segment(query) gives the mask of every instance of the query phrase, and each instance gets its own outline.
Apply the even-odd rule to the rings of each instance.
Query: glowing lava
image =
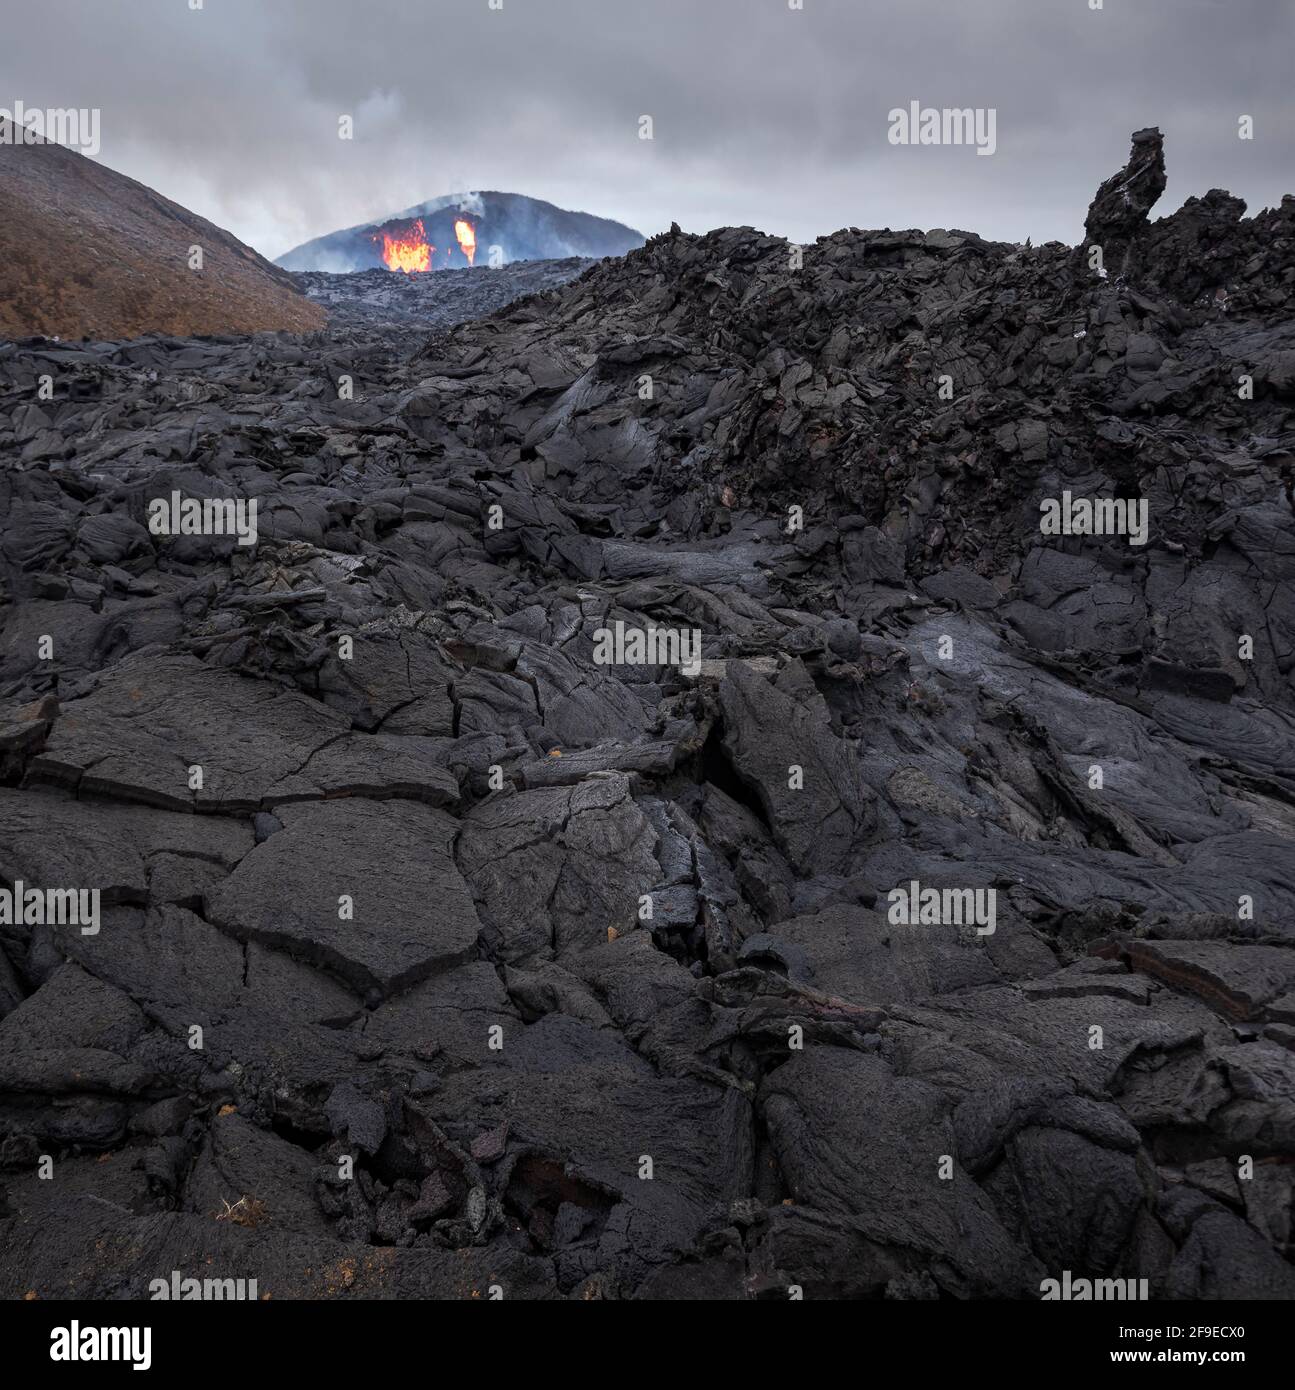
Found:
[[[435,248],[428,244],[422,219],[418,219],[413,223],[406,236],[394,238],[386,232],[382,233],[383,248],[382,258],[389,270],[407,272],[431,271],[431,258]],[[375,233],[372,239],[376,242],[378,238]]]
[[[471,223],[462,219],[456,219],[454,226],[455,233],[460,247],[467,258],[470,265],[474,264],[476,245],[475,231]]]

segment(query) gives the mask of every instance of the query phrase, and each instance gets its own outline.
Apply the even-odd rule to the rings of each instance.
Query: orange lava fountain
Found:
[[[417,219],[405,237],[393,237],[386,232],[382,233],[383,247],[382,258],[388,269],[407,273],[431,270],[431,258],[435,248],[428,244],[422,219]],[[378,240],[376,233],[372,240]]]
[[[470,265],[474,264],[476,245],[475,231],[471,223],[463,219],[457,219],[454,225],[455,233],[460,247],[467,258]]]

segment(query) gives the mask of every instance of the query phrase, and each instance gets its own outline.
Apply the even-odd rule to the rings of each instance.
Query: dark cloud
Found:
[[[1295,49],[1295,7],[1286,0],[1105,0],[1101,11],[1082,0],[811,0],[796,12],[783,0],[505,0],[497,11],[485,0],[208,0],[195,12],[186,0],[43,0],[8,12],[0,55],[0,103],[102,108],[102,161],[189,206],[273,256],[311,236],[376,218],[445,192],[482,187],[521,192],[624,221],[649,234],[677,220],[690,231],[743,222],[804,241],[842,226],[962,226],[1005,240],[1078,239],[1092,189],[1123,162],[1133,128],[1156,123],[1166,132],[1169,186],[1158,213],[1214,186],[1228,187],[1257,210],[1295,189],[1290,53]],[[968,148],[891,146],[886,113],[915,100],[933,107],[995,107],[997,150],[989,159]],[[339,115],[356,117],[355,141],[337,139]],[[1254,117],[1254,141],[1237,139],[1240,116]],[[642,114],[654,117],[655,140],[637,138]]]

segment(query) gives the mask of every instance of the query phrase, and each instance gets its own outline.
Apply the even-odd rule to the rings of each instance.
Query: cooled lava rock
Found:
[[[318,335],[0,343],[0,621],[0,881],[101,890],[99,929],[12,917],[0,930],[0,1295],[141,1297],[170,1275],[256,1279],[259,1296],[509,1298],[1037,1297],[1049,1278],[1147,1279],[1153,1298],[1295,1297],[1291,1226],[1295,1136],[1295,199],[1252,217],[1218,189],[1153,223],[1164,158],[1150,131],[1089,213],[1105,276],[1079,247],[992,244],[967,231],[841,231],[802,250],[747,228],[661,236],[616,261],[428,276],[305,278],[332,318]],[[153,503],[172,498],[257,501],[255,538],[155,529]],[[1045,532],[1044,510],[1066,497],[1146,517],[1146,535]]]

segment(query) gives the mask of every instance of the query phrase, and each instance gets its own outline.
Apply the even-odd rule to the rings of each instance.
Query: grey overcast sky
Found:
[[[1003,240],[1078,240],[1091,192],[1127,158],[1130,131],[1151,124],[1165,131],[1169,182],[1158,215],[1213,187],[1227,187],[1257,211],[1295,190],[1295,0],[1101,0],[926,0],[771,0],[501,0],[291,0],[139,0],[4,0],[0,7],[0,106],[100,108],[103,163],[159,190],[274,257],[307,238],[388,215],[439,194],[488,188],[523,193],[626,222],[649,235],[677,221],[689,232],[742,223],[805,242],[841,227],[964,227]],[[968,147],[890,145],[887,112],[916,101],[925,107],[994,107],[997,149],[989,158]],[[340,115],[355,117],[354,140],[337,138]],[[654,140],[639,139],[639,117],[653,116]],[[1254,139],[1238,139],[1238,120],[1253,117]]]

